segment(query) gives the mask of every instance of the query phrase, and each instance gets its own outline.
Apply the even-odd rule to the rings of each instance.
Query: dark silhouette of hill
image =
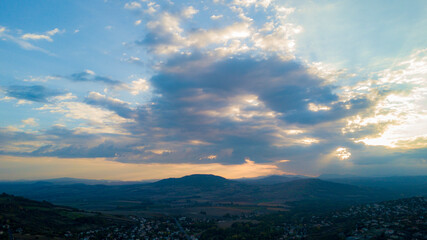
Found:
[[[169,178],[152,183],[120,185],[82,184],[58,184],[44,181],[27,183],[19,182],[0,182],[0,191],[22,196],[37,200],[46,200],[58,204],[74,206],[79,208],[95,210],[112,209],[124,206],[123,202],[130,201],[168,205],[178,204],[233,202],[245,202],[250,204],[269,203],[285,203],[291,201],[316,200],[364,202],[394,199],[398,196],[411,197],[407,189],[416,189],[411,192],[417,192],[418,187],[423,186],[423,180],[417,181],[404,178],[396,178],[390,179],[385,183],[405,186],[405,192],[400,188],[394,189],[378,188],[378,182],[362,184],[364,180],[354,185],[337,181],[334,182],[311,178],[291,180],[284,176],[270,176],[267,180],[257,179],[262,182],[268,182],[268,184],[260,184],[260,182],[244,182],[226,179],[222,177],[211,175],[196,174],[179,178]]]
[[[0,196],[0,225],[8,225],[11,233],[23,229],[26,234],[30,234],[34,236],[43,236],[51,239],[58,238],[63,238],[66,233],[74,232],[74,233],[97,228],[101,228],[111,226],[118,224],[127,224],[131,222],[128,218],[112,216],[98,213],[88,212],[69,207],[55,205],[45,201],[41,202],[32,200],[3,193]],[[28,239],[28,235],[27,237],[23,239]]]
[[[97,185],[122,185],[139,184],[155,182],[156,180],[133,181],[129,181],[109,180],[105,180],[85,179],[84,179],[64,177],[62,178],[57,178],[38,180],[22,180],[10,181],[4,180],[0,181],[0,185],[2,183],[43,183],[50,184],[48,183],[59,184],[67,185],[72,184],[76,184]]]
[[[336,178],[331,178],[327,180],[329,181],[339,183],[348,184],[363,187],[376,188],[374,189],[393,191],[401,194],[406,197],[415,196],[427,196],[427,176],[394,176],[392,177],[350,177],[342,178],[344,177]]]
[[[393,193],[389,191],[384,191],[380,193],[371,189],[346,184],[336,183],[310,178],[312,179],[303,179],[272,185],[266,187],[265,196],[267,196],[290,200],[301,200],[318,199],[329,200],[352,201],[364,201],[382,199],[382,197],[394,197]]]
[[[219,176],[207,174],[193,174],[195,175],[190,175],[179,178],[171,178],[165,179],[152,183],[151,186],[160,187],[176,187],[180,186],[195,187],[209,188],[214,187],[219,187],[236,184],[235,182],[224,178]]]
[[[236,180],[243,183],[252,184],[267,185],[281,183],[288,182],[301,179],[307,178],[308,177],[297,175],[270,175],[270,176],[259,178],[240,179]]]

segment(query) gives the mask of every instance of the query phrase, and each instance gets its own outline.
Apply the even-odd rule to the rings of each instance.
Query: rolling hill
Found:
[[[285,204],[290,201],[321,200],[351,202],[359,201],[363,202],[381,200],[393,199],[399,194],[388,189],[374,190],[369,187],[339,183],[310,178],[293,180],[276,183],[271,182],[278,177],[268,179],[269,184],[251,183],[226,179],[222,177],[211,175],[196,174],[178,178],[163,179],[154,183],[119,185],[68,184],[57,184],[45,181],[26,183],[19,182],[0,183],[0,192],[4,192],[22,196],[37,200],[46,200],[58,204],[67,205],[90,210],[110,210],[118,208],[146,207],[179,205],[184,206],[199,204],[214,204],[228,202],[243,202],[254,205],[264,203]],[[126,202],[135,202],[136,204],[126,204]]]
[[[79,210],[71,207],[57,206],[45,201],[41,202],[2,193],[0,196],[0,225],[3,229],[2,237],[12,234],[18,239],[62,239],[66,236],[75,236],[80,232],[95,229],[105,228],[110,226],[127,224],[132,223],[130,219],[126,218]]]

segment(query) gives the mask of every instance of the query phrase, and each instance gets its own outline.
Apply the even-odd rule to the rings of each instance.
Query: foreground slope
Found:
[[[61,238],[68,236],[76,235],[77,233],[97,228],[105,228],[109,226],[128,224],[131,222],[128,218],[112,216],[98,213],[88,212],[69,207],[54,205],[48,202],[42,202],[30,200],[22,197],[18,197],[4,193],[0,195],[0,225],[3,229],[1,230],[3,239],[8,239],[8,235],[12,234],[19,238],[21,237],[25,239],[32,238],[31,236],[43,239],[44,238],[48,239]]]

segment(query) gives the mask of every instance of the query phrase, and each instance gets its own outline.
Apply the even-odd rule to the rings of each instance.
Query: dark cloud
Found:
[[[7,96],[13,97],[19,99],[20,99],[37,102],[48,102],[48,98],[50,97],[57,96],[62,94],[60,91],[49,89],[43,86],[39,85],[25,86],[14,85],[12,86],[6,87],[5,91]]]
[[[87,71],[83,71],[85,72],[74,73],[67,77],[66,78],[76,82],[101,82],[112,85],[118,85],[123,83],[120,81],[109,78],[110,77],[96,75],[91,72]]]
[[[185,59],[181,57],[177,62],[171,61],[166,67],[164,72],[152,78],[151,83],[162,97],[153,108],[157,109],[160,114],[164,115],[171,114],[176,121],[183,117],[183,122],[187,122],[191,119],[197,118],[198,123],[201,117],[196,115],[202,111],[209,110],[217,110],[230,104],[230,98],[246,94],[254,94],[269,109],[281,114],[280,118],[286,122],[300,124],[315,124],[340,119],[369,107],[372,103],[365,99],[353,99],[348,102],[338,102],[338,96],[333,93],[334,87],[325,85],[323,80],[308,73],[306,68],[301,64],[295,61],[289,61],[285,62],[277,58],[257,60],[250,58],[242,59],[236,58],[214,63],[207,67],[203,66],[199,68],[196,66],[188,71],[177,72],[168,70],[177,68],[176,64],[182,66],[186,64]],[[309,103],[326,105],[330,107],[330,111],[321,111],[315,112],[308,109]],[[352,109],[347,109],[345,105],[351,105]],[[189,57],[187,64],[194,60]],[[185,101],[192,98],[196,101]],[[186,111],[192,109],[192,113]]]
[[[20,131],[11,131],[6,128],[4,128],[0,127],[0,145],[5,146],[12,141],[17,141],[15,142],[24,141],[32,141],[37,140],[37,136],[36,136],[33,134]]]
[[[98,93],[92,92],[85,98],[84,102],[91,105],[100,106],[104,108],[115,112],[120,116],[121,116],[125,118],[130,118],[134,115],[133,112],[128,103],[121,101],[117,99],[110,98]]]
[[[117,146],[116,142],[110,141],[106,141],[94,147],[90,147],[78,145],[73,145],[66,147],[61,148],[57,148],[53,145],[46,145],[30,153],[33,156],[54,156],[64,158],[89,158],[106,157],[110,157],[110,158],[114,157],[117,152],[123,151],[123,149]]]
[[[219,155],[214,159],[203,161],[220,162],[225,164],[240,163],[247,157],[259,162],[267,162],[282,159],[292,159],[299,163],[293,166],[295,169],[315,161],[322,154],[328,154],[338,148],[337,143],[345,145],[353,143],[342,135],[341,130],[345,125],[342,119],[368,109],[375,104],[364,98],[356,98],[345,102],[339,101],[338,96],[334,93],[335,87],[325,83],[323,79],[309,73],[306,67],[297,61],[284,61],[278,58],[256,59],[243,56],[216,62],[198,53],[190,56],[180,56],[167,62],[158,75],[152,77],[151,84],[158,95],[151,105],[141,106],[137,109],[136,122],[129,125],[127,130],[135,134],[145,134],[151,137],[140,141],[155,146],[157,142],[170,143],[181,143],[181,147],[172,154],[158,156],[155,161],[176,162],[199,161],[201,155],[209,153]],[[282,134],[283,138],[277,136],[278,130],[298,127],[305,129],[306,133],[295,135]],[[329,106],[329,111],[310,111],[308,107],[309,103]],[[256,105],[247,104],[244,99],[247,96],[257,96],[260,103]],[[299,141],[304,138],[316,138],[321,142],[310,145],[304,145]],[[200,140],[209,144],[195,146],[187,143],[194,139]],[[276,112],[276,117],[265,115],[269,112]],[[221,155],[226,149],[232,149],[231,153]],[[234,113],[232,108],[238,108],[238,112]]]

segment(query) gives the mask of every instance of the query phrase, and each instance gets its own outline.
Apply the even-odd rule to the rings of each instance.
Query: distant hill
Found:
[[[166,206],[182,206],[202,204],[214,204],[228,202],[242,202],[248,204],[272,203],[285,205],[290,201],[297,201],[312,200],[364,202],[394,199],[398,197],[410,197],[422,190],[426,190],[424,183],[425,176],[418,179],[396,178],[380,180],[376,179],[338,179],[324,180],[311,178],[299,179],[292,179],[288,176],[272,176],[254,181],[243,181],[231,180],[213,175],[196,174],[178,178],[169,178],[152,183],[120,185],[82,184],[68,184],[49,182],[32,182],[28,183],[16,182],[0,183],[0,192],[4,192],[22,196],[37,200],[46,200],[58,204],[73,206],[81,209],[98,210],[130,209],[136,207],[141,209],[154,208],[162,208]]]
[[[317,178],[325,180],[329,179],[346,178],[360,178],[360,176],[349,174],[322,174]]]
[[[196,174],[192,175],[186,176],[179,178],[172,178],[164,179],[153,183],[150,185],[157,187],[167,187],[165,186],[174,187],[179,186],[200,187],[207,188],[223,186],[233,184],[235,184],[235,182],[219,176],[206,174]]]
[[[8,181],[2,180],[4,181],[0,181],[0,185],[2,183],[29,183],[33,184],[34,183],[49,183],[66,185],[73,184],[99,185],[127,185],[134,184],[149,183],[157,181],[155,180],[134,181],[130,181],[108,180],[103,180],[87,179],[71,178],[66,177],[62,178],[57,178],[38,180],[26,180]]]
[[[270,198],[277,198],[289,200],[310,200],[314,199],[348,201],[367,201],[380,200],[394,197],[395,194],[389,191],[385,191],[379,192],[369,188],[365,188],[351,185],[331,182],[318,179],[303,179],[277,184],[269,186],[266,190],[264,196],[270,196]]]
[[[307,178],[306,176],[296,175],[271,175],[266,177],[258,178],[238,179],[237,180],[237,181],[250,184],[254,184],[267,185],[280,183],[293,181],[296,180]]]
[[[342,178],[344,177],[336,178],[331,178],[327,180],[329,181],[339,183],[349,184],[361,187],[367,187],[379,189],[393,191],[402,195],[406,197],[415,196],[427,196],[427,176],[393,176],[391,177],[352,177]]]
[[[8,232],[16,237],[24,234],[28,234],[34,236],[39,236],[36,238],[31,238],[25,237],[25,239],[35,239],[39,238],[46,239],[66,238],[64,236],[71,233],[75,236],[79,232],[121,224],[126,224],[130,223],[130,219],[95,213],[82,211],[74,208],[54,205],[48,202],[42,202],[30,200],[22,197],[18,197],[4,193],[0,195],[0,226],[11,229]],[[19,237],[16,239],[22,239]]]

